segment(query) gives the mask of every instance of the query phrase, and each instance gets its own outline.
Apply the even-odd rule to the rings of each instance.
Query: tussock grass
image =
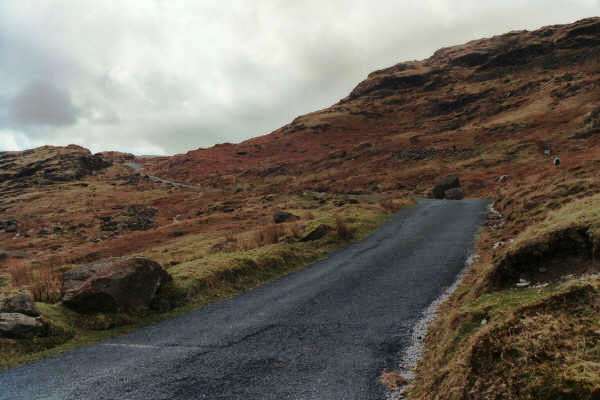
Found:
[[[600,393],[600,280],[600,275],[569,275],[574,269],[573,263],[595,264],[585,245],[579,247],[570,245],[569,239],[581,244],[587,236],[595,246],[600,219],[600,195],[594,195],[566,201],[560,208],[540,210],[549,201],[555,201],[561,197],[552,195],[528,209],[516,207],[507,216],[508,225],[500,232],[484,231],[478,245],[481,260],[474,264],[459,288],[441,307],[438,318],[433,324],[426,339],[426,351],[417,368],[416,378],[409,390],[408,399],[457,399],[595,399]],[[500,287],[489,284],[508,263],[507,259],[524,268],[541,261],[547,265],[558,265],[563,278],[535,287],[517,288],[512,285]],[[494,255],[491,246],[503,232],[510,231],[525,214],[540,211],[537,222],[519,232],[512,243]],[[561,258],[563,247],[568,251],[570,258]],[[577,232],[585,232],[582,239]]]

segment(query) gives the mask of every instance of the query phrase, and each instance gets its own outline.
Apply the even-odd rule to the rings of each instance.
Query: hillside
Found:
[[[323,187],[336,192],[405,190],[423,194],[440,173],[459,172],[471,194],[492,193],[496,188],[495,178],[508,173],[515,178],[549,167],[544,150],[560,154],[568,168],[595,158],[594,148],[598,143],[598,88],[600,76],[598,70],[600,19],[592,18],[569,25],[546,27],[533,32],[516,32],[440,50],[427,60],[406,62],[372,73],[345,98],[329,108],[296,118],[293,122],[267,135],[238,144],[225,144],[172,157],[149,160],[146,167],[159,176],[216,186],[225,185],[230,179],[260,183],[263,177],[279,177],[287,184],[276,189],[289,191]]]
[[[466,196],[493,198],[495,211],[479,238],[479,260],[446,305],[426,341],[428,346],[409,395],[424,399],[529,398],[593,398],[600,390],[598,315],[597,243],[600,152],[600,18],[591,18],[570,24],[510,33],[440,50],[426,60],[404,62],[372,73],[347,96],[331,107],[301,116],[270,134],[236,144],[223,144],[170,157],[145,158],[117,152],[94,154],[78,146],[40,148],[0,154],[0,307],[17,292],[30,294],[40,314],[35,338],[0,337],[1,368],[95,340],[243,291],[303,266],[356,239],[364,237],[393,212],[412,203],[414,197],[430,196],[435,183],[449,175],[457,175]],[[167,272],[148,307],[135,311],[119,309],[89,314],[65,306],[74,296],[65,285],[83,263],[85,274],[116,256],[154,259]],[[551,341],[519,342],[509,334],[517,329],[525,337],[552,337]],[[556,320],[571,327],[562,334],[557,327],[551,334],[539,327]],[[566,352],[586,346],[590,348],[567,357]],[[530,373],[545,379],[528,382]],[[565,347],[552,347],[552,340]],[[491,362],[501,356],[504,363]]]

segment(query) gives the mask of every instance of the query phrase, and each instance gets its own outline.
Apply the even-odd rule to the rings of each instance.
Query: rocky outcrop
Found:
[[[110,166],[110,162],[99,156],[91,154],[90,150],[74,145],[70,145],[65,147],[45,146],[20,152],[8,152],[0,153],[0,185],[7,186],[25,187],[33,185],[45,185],[53,183],[77,180]]]
[[[323,224],[321,224],[306,235],[300,240],[302,242],[315,241],[320,239],[324,237],[330,232],[334,229],[330,226]]]
[[[44,336],[47,334],[48,328],[47,324],[40,318],[35,318],[24,314],[16,313],[0,313],[0,337],[19,339],[30,338],[40,336]]]
[[[438,199],[444,199],[446,191],[455,188],[460,188],[460,181],[458,177],[454,175],[450,175],[442,179],[433,187],[432,192],[432,197]]]
[[[276,211],[273,216],[273,222],[277,224],[287,222],[294,221],[299,219],[299,217],[291,213],[284,211]]]
[[[155,227],[155,217],[158,211],[156,208],[142,205],[131,205],[118,215],[111,215],[98,217],[101,221],[101,231],[116,232],[146,230]]]
[[[7,220],[0,220],[0,231],[3,231],[7,233],[13,233],[17,232],[18,228],[18,224],[16,220],[14,219],[9,219]]]
[[[115,258],[91,264],[82,265],[64,273],[63,278],[63,305],[82,313],[132,311],[148,308],[161,286],[169,282],[172,278],[157,262],[141,257],[132,258]]]

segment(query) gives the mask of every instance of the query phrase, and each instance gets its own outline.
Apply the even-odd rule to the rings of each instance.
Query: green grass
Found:
[[[210,248],[224,238],[222,232],[211,236],[203,235],[192,235],[172,240],[164,245],[153,248],[140,254],[167,265],[175,261],[168,269],[174,279],[172,283],[161,289],[159,296],[168,305],[169,311],[163,312],[149,311],[135,316],[122,313],[112,314],[80,315],[58,304],[37,303],[44,318],[52,324],[50,337],[18,341],[0,340],[0,370],[46,357],[56,355],[65,351],[132,331],[140,327],[173,317],[201,307],[212,302],[232,297],[304,267],[313,262],[324,258],[333,251],[347,245],[347,241],[341,240],[333,233],[318,241],[305,243],[297,241],[283,242],[247,250],[211,253]],[[310,210],[315,218],[306,222],[305,233],[322,223],[334,225],[336,215],[340,215],[355,232],[355,241],[365,237],[385,221],[389,217],[380,208],[368,206],[352,205],[339,208],[326,208]],[[292,209],[300,215],[304,215],[308,210]]]

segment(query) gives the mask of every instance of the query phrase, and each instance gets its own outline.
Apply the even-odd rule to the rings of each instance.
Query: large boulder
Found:
[[[30,293],[26,292],[18,292],[6,296],[0,297],[0,313],[18,313],[26,315],[33,317],[37,317],[41,315],[40,314],[36,307],[32,297]]]
[[[432,197],[438,199],[443,199],[447,190],[455,188],[460,188],[460,181],[458,177],[454,175],[451,175],[446,177],[441,180],[433,187],[432,192]]]
[[[36,318],[20,313],[6,313],[2,312],[0,315],[0,337],[20,339],[23,338],[31,338],[39,336],[45,336],[48,331],[48,327],[40,318]]]
[[[277,224],[292,221],[298,220],[300,218],[299,217],[291,213],[284,211],[276,211],[273,216],[273,221]]]
[[[62,301],[65,306],[82,313],[132,311],[148,308],[155,297],[160,287],[172,279],[160,264],[148,259],[139,257],[131,258],[114,258],[90,264],[82,265],[63,274],[63,297]]]
[[[462,189],[458,187],[459,188],[454,188],[446,190],[444,193],[444,198],[450,200],[460,200],[464,199],[464,193]]]

